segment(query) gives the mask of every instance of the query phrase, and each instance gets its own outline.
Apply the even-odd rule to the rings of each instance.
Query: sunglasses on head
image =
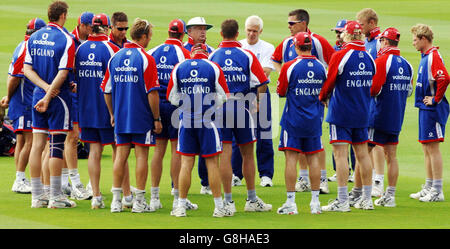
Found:
[[[129,29],[129,27],[117,27],[117,30],[122,31],[124,31],[125,29],[125,31]]]
[[[295,25],[295,24],[303,22],[302,20],[298,21],[288,21],[288,24],[291,26]]]

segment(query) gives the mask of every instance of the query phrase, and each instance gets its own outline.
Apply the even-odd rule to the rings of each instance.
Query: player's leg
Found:
[[[142,213],[145,212],[152,212],[156,210],[151,208],[146,202],[145,195],[146,184],[148,176],[148,162],[149,146],[143,146],[135,144],[136,170],[135,168],[136,180],[136,199],[134,203],[133,202],[132,212]]]
[[[274,170],[274,156],[273,145],[270,127],[266,129],[261,128],[258,122],[257,137],[258,139],[256,143],[256,152],[257,166],[260,179],[260,185],[264,187],[270,187],[274,185],[272,181]],[[261,137],[263,136],[271,137],[269,138]]]
[[[14,157],[16,174],[16,178],[11,189],[11,191],[15,192],[19,192],[18,185],[24,180],[22,180],[25,176],[25,170],[21,170],[19,166],[19,162],[20,154],[25,142],[24,137],[21,132],[17,132],[15,133],[16,137],[16,143],[14,151]]]
[[[173,183],[173,187],[174,201],[179,198],[179,185],[178,185],[181,166],[181,155],[177,153],[176,154],[177,149],[178,139],[176,140],[171,140],[171,152],[170,171],[170,175]],[[159,205],[159,208],[162,208],[162,205]]]
[[[233,203],[231,186],[232,176],[231,158],[232,154],[232,144],[230,143],[225,143],[224,141],[223,146],[223,150],[219,158],[219,169],[220,171],[223,188],[225,200],[225,203]]]
[[[132,207],[133,201],[133,197],[130,184],[129,165],[127,160],[124,167],[122,183],[122,191],[123,195],[122,202],[122,209],[131,209]],[[116,156],[117,154],[117,146],[114,144],[112,144],[112,156],[113,164],[114,166]]]
[[[360,173],[362,185],[362,196],[361,200],[355,203],[353,207],[369,210],[373,209],[373,203],[371,198],[372,188],[372,161],[369,153],[368,142],[364,143],[359,143],[353,144],[353,147],[358,165]]]
[[[18,158],[16,166],[16,179],[13,188],[13,192],[26,193],[31,193],[31,187],[30,182],[26,179],[25,174],[26,167],[28,163],[32,144],[33,134],[29,131],[22,131],[21,138],[22,136],[23,143],[22,147],[19,152],[15,150],[15,156],[18,155]]]
[[[49,160],[49,143],[47,142],[43,153],[41,159],[42,157],[41,163],[42,161],[42,170],[41,181],[43,184],[44,190],[44,194],[48,201],[50,194],[50,179]]]
[[[206,157],[205,160],[208,172],[208,177],[209,185],[211,189],[214,200],[215,208],[213,214],[214,217],[233,216],[234,212],[228,209],[225,209],[221,193],[221,180],[218,161],[219,157],[218,154],[210,157]]]
[[[162,175],[163,165],[163,161],[167,146],[169,140],[164,138],[156,138],[156,144],[153,156],[151,162],[151,197],[150,204],[155,203],[155,209],[160,209],[159,190],[160,180]],[[174,180],[172,177],[172,183]],[[172,168],[172,163],[171,166]]]
[[[90,143],[90,148],[88,160],[88,170],[90,182],[92,189],[93,195],[93,199],[100,200],[98,201],[92,202],[93,204],[97,203],[100,205],[92,205],[92,209],[103,208],[104,206],[105,205],[101,205],[101,199],[100,186],[101,164],[101,160],[103,149],[103,147],[100,142],[96,142],[94,143]]]
[[[297,166],[298,156],[299,152],[291,150],[284,150],[285,158],[285,180],[287,195],[286,201],[277,211],[278,214],[298,214],[298,212],[295,200],[295,187],[297,175]]]
[[[309,178],[308,165],[307,160],[305,155],[301,153],[300,152],[298,156],[300,168],[299,175],[299,177],[296,184],[296,191],[299,192],[309,192],[311,189]]]
[[[178,183],[179,187],[179,194],[178,207],[174,210],[173,210],[171,214],[178,217],[182,217],[186,216],[186,205],[188,192],[191,184],[191,175],[195,160],[195,156],[189,156],[181,155],[181,166]]]
[[[321,175],[320,152],[316,153],[310,154],[305,154],[308,162],[309,168],[309,174],[311,185],[311,201],[310,203],[311,213],[316,214],[321,213],[320,203],[319,199],[319,195],[321,187]]]
[[[33,142],[30,154],[30,173],[31,179],[32,208],[47,207],[48,203],[48,199],[44,199],[44,192],[43,185],[41,181],[42,159],[42,155],[47,142],[47,138],[48,136],[46,132],[44,133],[33,133]]]
[[[432,187],[426,196],[419,198],[420,201],[427,202],[444,201],[444,197],[442,189],[443,181],[442,179],[443,175],[443,164],[442,155],[439,147],[440,141],[425,143],[424,146],[429,158],[432,174]]]
[[[239,147],[236,142],[234,138],[233,137],[232,148],[232,156],[231,160],[233,175],[232,182],[232,186],[241,186],[242,184],[243,175],[242,170],[242,158]]]
[[[122,205],[121,200],[122,196],[122,187],[125,174],[126,165],[131,148],[131,139],[126,135],[122,135],[116,134],[117,138],[117,142],[118,146],[117,145],[115,156],[113,168],[113,183],[111,191],[113,194],[113,199],[111,205],[111,212],[122,212]]]
[[[372,153],[373,165],[374,166],[373,183],[372,196],[379,197],[383,194],[384,190],[384,169],[386,158],[385,160],[385,155],[384,150],[382,146],[375,146],[372,150],[371,155]]]
[[[328,194],[329,192],[328,182],[326,166],[326,154],[325,149],[322,151],[318,152],[318,157],[320,168],[320,193],[324,194]]]
[[[396,154],[397,150],[397,144],[387,144],[383,146],[387,165],[388,186],[386,189],[386,191],[382,197],[374,201],[374,204],[378,206],[394,207],[396,206],[395,199],[395,195],[397,182],[399,171],[397,156]]]

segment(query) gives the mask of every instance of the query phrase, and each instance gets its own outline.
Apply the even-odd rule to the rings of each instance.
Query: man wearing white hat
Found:
[[[210,24],[207,24],[205,19],[202,17],[192,17],[188,22],[186,26],[188,37],[188,41],[183,44],[184,48],[190,51],[195,44],[199,43],[207,45],[208,53],[212,53],[215,49],[207,44],[206,43],[206,31],[214,26]],[[205,160],[201,157],[199,157],[198,168],[198,174],[201,179],[201,183],[202,187],[200,191],[201,194],[213,194],[209,186],[208,177]]]

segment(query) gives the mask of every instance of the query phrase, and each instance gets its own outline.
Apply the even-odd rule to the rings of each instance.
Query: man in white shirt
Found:
[[[273,185],[272,181],[274,169],[274,154],[272,141],[271,122],[271,105],[269,88],[267,88],[266,97],[262,99],[259,108],[259,112],[257,126],[257,144],[256,149],[258,169],[261,180],[260,186],[269,187]],[[275,70],[272,62],[271,57],[275,49],[273,45],[260,39],[259,38],[263,30],[263,22],[261,18],[257,16],[251,16],[246,19],[245,26],[245,30],[247,38],[239,41],[242,45],[242,48],[249,50],[255,54],[262,66],[267,77],[269,78],[270,73]],[[242,171],[242,159],[238,146],[233,142],[232,164],[234,177],[233,178],[233,186],[240,185],[241,179],[243,178]]]

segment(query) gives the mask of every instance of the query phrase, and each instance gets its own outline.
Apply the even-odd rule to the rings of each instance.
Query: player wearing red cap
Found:
[[[443,162],[442,155],[439,148],[439,144],[444,141],[445,131],[445,127],[450,111],[448,100],[445,96],[445,92],[450,82],[450,78],[441,55],[438,51],[438,47],[433,46],[433,40],[434,36],[433,32],[429,26],[422,24],[418,24],[412,27],[411,32],[413,35],[413,46],[421,53],[422,57],[419,66],[415,95],[415,105],[419,110],[419,142],[422,143],[425,159],[425,164],[427,175],[426,183],[418,193],[411,194],[410,197],[425,202],[431,202],[444,201],[444,196],[442,187],[443,181]]]
[[[362,179],[363,185],[363,197],[357,206],[364,209],[373,209],[373,203],[371,197],[371,182],[372,164],[368,152],[367,144],[368,140],[370,89],[372,82],[372,78],[375,73],[375,65],[371,56],[366,52],[362,38],[361,26],[355,21],[350,21],[345,25],[343,37],[344,43],[343,49],[335,53],[330,61],[329,69],[326,82],[324,84],[318,99],[327,104],[328,98],[329,102],[328,112],[326,121],[330,124],[330,142],[333,146],[336,163],[338,190],[338,198],[328,205],[322,207],[322,211],[335,211],[346,212],[350,211],[347,186],[348,176],[349,175],[347,158],[348,152],[348,144],[352,144],[355,152],[356,157],[361,166]]]
[[[16,178],[11,190],[20,193],[31,193],[31,186],[29,181],[25,176],[25,170],[27,166],[33,138],[31,125],[32,117],[32,100],[34,85],[24,76],[23,67],[26,51],[27,42],[30,36],[35,32],[46,25],[45,21],[39,18],[33,18],[28,23],[26,27],[25,40],[20,43],[16,48],[13,54],[12,60],[9,68],[7,84],[7,96],[3,97],[0,104],[3,108],[8,108],[8,116],[13,122],[13,126],[16,137],[16,142],[14,155],[16,168]]]
[[[309,168],[312,193],[312,197],[310,205],[311,213],[316,214],[321,213],[321,209],[319,200],[320,186],[320,175],[319,152],[323,151],[323,146],[321,141],[323,112],[322,114],[323,105],[317,98],[323,83],[326,79],[326,70],[322,63],[318,61],[316,57],[311,55],[312,41],[311,35],[306,32],[299,32],[294,37],[294,45],[299,56],[295,59],[288,62],[283,65],[277,85],[277,92],[279,96],[287,98],[280,124],[282,128],[280,136],[279,150],[285,152],[286,162],[285,174],[287,193],[287,201],[276,211],[280,214],[298,214],[297,206],[295,202],[295,184],[297,173],[296,167],[300,152],[304,154],[307,160]]]

